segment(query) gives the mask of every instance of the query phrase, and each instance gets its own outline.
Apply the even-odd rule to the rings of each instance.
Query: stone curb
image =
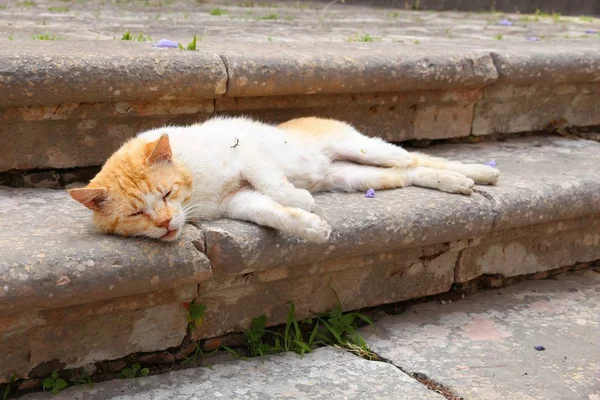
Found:
[[[33,41],[1,46],[0,51],[0,90],[4,94],[0,100],[0,107],[6,107],[71,103],[87,103],[153,100],[211,99],[225,93],[226,72],[218,54],[203,52],[174,51],[167,53],[168,49],[154,49],[149,45],[145,47],[125,42],[98,42],[91,46],[89,42],[71,41],[67,44],[56,42],[42,43]]]
[[[417,49],[398,43],[370,43],[366,45],[346,43],[316,50],[313,46],[293,44],[248,44],[217,47],[208,45],[195,52],[153,48],[148,44],[142,45],[124,42],[97,42],[91,49],[88,42],[73,40],[66,47],[60,42],[43,42],[9,43],[0,50],[0,89],[4,93],[0,106],[7,107],[69,103],[87,103],[150,100],[214,99],[224,95],[230,97],[257,97],[262,96],[385,92],[485,87],[497,81],[505,83],[523,83],[596,82],[600,80],[600,50],[577,43],[554,42],[543,47],[536,44],[478,44],[458,43],[451,48],[437,44]]]

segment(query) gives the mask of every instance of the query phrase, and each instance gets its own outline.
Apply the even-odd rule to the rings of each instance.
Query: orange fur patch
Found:
[[[175,159],[169,161],[166,156],[171,153],[165,147],[165,138],[155,142],[149,142],[142,138],[136,137],[128,142],[111,156],[100,171],[89,184],[87,188],[104,188],[108,194],[99,207],[94,210],[93,221],[99,230],[106,233],[115,233],[125,236],[135,236],[152,229],[165,227],[175,212],[175,203],[183,205],[190,201],[193,181],[190,171]],[[171,190],[168,201],[163,201],[163,196]],[[148,199],[158,199],[152,204],[147,204]],[[161,146],[156,150],[157,142]],[[147,212],[149,206],[152,212]],[[81,202],[77,197],[72,197]]]

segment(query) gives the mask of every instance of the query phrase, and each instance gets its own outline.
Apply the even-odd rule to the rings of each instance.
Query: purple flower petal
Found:
[[[491,161],[486,162],[483,164],[489,166],[493,167],[496,167],[497,164],[495,160],[491,160]]]
[[[365,197],[370,198],[375,198],[375,191],[374,189],[370,189],[366,192]]]
[[[153,47],[162,48],[178,48],[178,43],[176,42],[165,39],[161,39],[158,43],[154,44]]]
[[[598,30],[592,29],[588,30],[586,30],[585,33],[588,34],[597,34],[598,32]]]
[[[527,40],[530,41],[540,41],[540,38],[538,37],[528,37]]]
[[[545,349],[545,347],[543,346],[535,346],[535,348],[534,346],[535,350],[540,351],[544,351]]]
[[[512,26],[513,24],[513,22],[507,19],[502,19],[504,20],[499,21],[499,25],[506,26]]]

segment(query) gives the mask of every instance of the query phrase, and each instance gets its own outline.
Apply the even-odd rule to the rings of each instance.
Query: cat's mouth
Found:
[[[168,230],[166,234],[160,237],[160,240],[170,241],[174,240],[178,237],[179,229],[175,229],[173,230]]]

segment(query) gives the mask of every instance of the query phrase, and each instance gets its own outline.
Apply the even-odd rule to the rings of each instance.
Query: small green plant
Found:
[[[8,40],[11,41],[13,40],[13,36],[12,35],[8,35]]]
[[[363,338],[356,331],[356,323],[360,320],[370,325],[374,324],[365,314],[354,312],[343,314],[339,301],[336,306],[330,312],[327,317],[321,317],[320,319],[322,323],[326,328],[328,332],[333,338],[333,342],[343,347],[347,347],[347,344],[351,344],[359,347],[365,351],[369,351]]]
[[[215,16],[221,16],[225,14],[226,14],[226,10],[219,8],[213,8],[209,13],[210,15]]]
[[[137,34],[139,35],[132,35],[130,31],[127,31],[122,35],[121,40],[132,41],[144,42],[151,41],[152,39],[149,35],[145,35],[142,33]]]
[[[57,7],[50,7],[49,6],[48,11],[53,12],[69,12],[71,8],[63,6],[59,6]]]
[[[530,22],[532,21],[539,22],[539,16],[536,16],[526,15],[519,18],[520,23],[521,22]]]
[[[290,302],[285,326],[276,331],[266,330],[267,318],[264,314],[252,319],[251,327],[244,331],[247,348],[252,357],[291,351],[301,355],[312,351],[313,346],[324,344],[329,344],[341,346],[365,358],[376,359],[376,355],[371,352],[361,335],[356,332],[357,324],[361,321],[368,324],[372,324],[371,320],[363,314],[357,312],[343,313],[339,302],[328,314],[303,320],[302,325],[296,320],[295,307],[294,303]],[[223,345],[223,349],[237,358],[241,358],[238,352]]]
[[[277,332],[266,330],[267,317],[263,315],[252,319],[251,327],[243,332],[251,356],[263,356],[269,354],[292,351],[302,355],[307,352],[311,352],[311,346],[315,343],[315,339],[319,329],[319,325],[318,320],[307,342],[305,341],[299,324],[296,320],[295,313],[295,305],[290,301],[286,324],[282,332]]]
[[[496,34],[494,37],[495,40],[503,40],[503,35],[501,34]]]
[[[588,23],[592,23],[594,22],[594,18],[589,16],[580,16],[579,19],[579,21]]]
[[[355,36],[347,38],[345,41],[348,42],[378,42],[382,41],[382,37],[374,37],[367,33],[363,35],[356,34]]]
[[[50,377],[44,379],[42,383],[44,390],[50,390],[52,394],[57,394],[61,390],[67,387],[68,385],[64,379],[60,378],[57,372],[53,371]]]
[[[414,44],[419,45],[420,44],[420,40],[416,39],[413,41]]]
[[[62,40],[65,38],[55,36],[55,35],[50,36],[48,33],[44,34],[36,35],[32,36],[32,39],[37,40]]]
[[[267,333],[266,326],[267,318],[265,314],[252,319],[250,328],[245,330],[244,334],[251,356],[262,356],[273,353],[278,352],[275,347],[263,342],[263,339]]]
[[[196,35],[194,35],[192,42],[190,42],[185,48],[184,46],[180,44],[178,45],[179,49],[184,50],[193,51],[197,51],[197,41],[198,39]]]
[[[539,18],[552,18],[554,22],[560,22],[562,21],[561,14],[559,13],[554,12],[551,14],[544,12],[539,9],[538,8],[535,12],[535,16]]]
[[[182,364],[190,363],[194,364],[200,359],[204,359],[211,356],[212,355],[218,351],[218,349],[214,350],[211,352],[207,354],[204,353],[198,342],[193,342],[195,346],[194,352],[188,357],[185,358]]]
[[[277,20],[279,17],[279,15],[274,13],[270,13],[272,14],[269,14],[260,18],[262,20]]]
[[[16,375],[13,373],[8,383],[6,383],[6,385],[4,389],[3,394],[2,400],[7,400],[10,395],[12,391],[13,385],[14,384],[16,379]]]
[[[206,305],[202,304],[189,303],[185,303],[185,306],[188,310],[187,320],[189,325],[192,326],[192,324],[195,328],[199,328],[202,326],[205,313],[206,309]]]
[[[302,332],[298,323],[296,320],[295,311],[295,305],[293,302],[289,302],[289,309],[283,336],[283,345],[284,351],[293,351],[301,355],[302,355],[306,352],[310,352],[319,331],[319,320],[317,320],[308,340],[309,341],[304,340]],[[306,320],[306,323],[312,323],[312,320]],[[276,345],[279,343],[276,339]]]
[[[272,42],[272,37],[270,36],[268,36],[268,41],[271,42]]]
[[[150,372],[148,368],[141,368],[141,367],[140,363],[134,363],[129,367],[125,368],[120,371],[120,377],[125,379],[126,378],[130,378],[143,377],[147,376]]]
[[[17,7],[27,7],[27,8],[36,6],[36,3],[33,1],[27,0],[23,0],[25,1],[19,1],[16,3]]]
[[[238,359],[246,359],[245,357],[241,356],[241,354],[235,350],[227,346],[223,345],[220,347],[235,358]]]

